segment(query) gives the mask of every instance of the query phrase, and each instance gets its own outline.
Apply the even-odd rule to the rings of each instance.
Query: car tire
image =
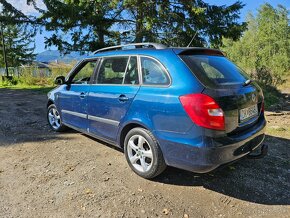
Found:
[[[157,176],[163,172],[166,168],[166,164],[164,160],[162,152],[155,138],[151,132],[143,128],[137,128],[132,129],[128,132],[125,138],[124,143],[124,151],[126,159],[131,169],[138,175],[142,177],[147,179],[151,179]]]
[[[55,105],[53,104],[51,104],[47,109],[47,120],[49,125],[51,129],[57,132],[61,132],[66,130],[67,128],[62,122],[60,114],[57,109]]]

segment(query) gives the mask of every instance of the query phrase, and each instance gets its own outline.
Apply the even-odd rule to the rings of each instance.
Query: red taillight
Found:
[[[224,114],[222,110],[219,106],[215,101],[214,99],[204,94],[187,94],[189,95],[180,96],[180,101],[183,106],[183,107],[193,122],[200,126],[211,129],[221,130],[225,130],[225,125]]]
[[[264,111],[264,101],[263,99],[261,106],[261,113],[265,112]]]

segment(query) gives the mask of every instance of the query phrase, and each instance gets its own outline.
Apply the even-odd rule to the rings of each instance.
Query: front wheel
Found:
[[[128,132],[125,138],[124,147],[124,152],[128,163],[131,168],[135,173],[144,178],[149,179],[156,177],[164,171],[166,167],[162,152],[155,138],[150,131],[143,128],[135,128]]]
[[[66,126],[64,126],[62,122],[61,117],[55,105],[53,104],[52,104],[48,107],[47,112],[47,118],[49,125],[54,131],[59,132],[66,130]]]

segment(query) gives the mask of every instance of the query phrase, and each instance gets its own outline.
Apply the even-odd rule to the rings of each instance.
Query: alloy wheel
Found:
[[[146,139],[143,136],[139,135],[134,135],[128,140],[127,152],[129,159],[129,160],[134,168],[138,171],[144,173],[148,172],[151,168],[153,163],[153,153],[150,145]]]
[[[58,130],[56,129],[60,128],[61,124],[61,120],[60,115],[56,108],[53,108],[53,107],[49,109],[48,113],[48,117],[49,123],[53,129]]]

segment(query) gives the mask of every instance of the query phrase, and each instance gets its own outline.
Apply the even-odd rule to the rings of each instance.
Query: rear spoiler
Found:
[[[206,55],[221,56],[225,56],[227,55],[223,52],[217,49],[204,48],[200,47],[191,47],[187,48],[173,48],[173,51],[178,55]]]

